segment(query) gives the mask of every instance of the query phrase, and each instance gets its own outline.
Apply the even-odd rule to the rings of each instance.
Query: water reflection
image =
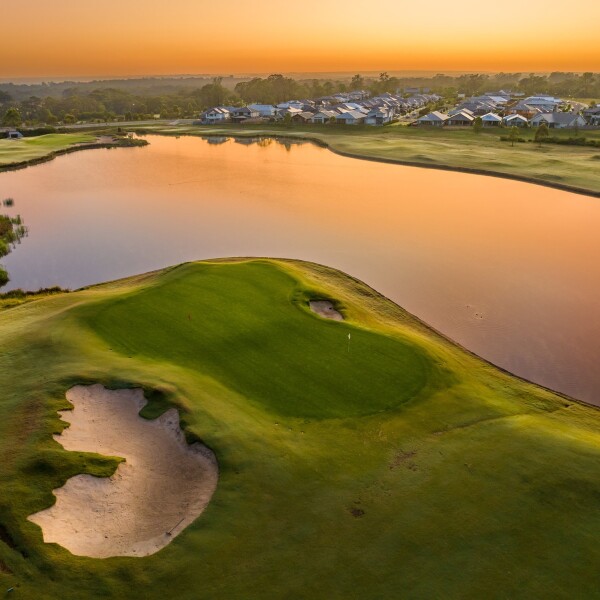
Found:
[[[23,221],[20,215],[12,216],[8,214],[0,214],[0,258],[4,258],[20,243],[22,239],[28,235],[28,230]],[[9,275],[5,268],[0,264],[0,289],[9,283]],[[14,201],[11,197],[2,201],[2,206],[7,207],[14,207]]]
[[[341,269],[365,281],[464,346],[507,369],[579,398],[600,403],[600,301],[600,201],[591,198],[508,180],[352,160],[299,140],[252,138],[249,144],[236,143],[227,136],[218,144],[197,138],[149,136],[150,145],[143,148],[75,153],[30,169],[0,174],[0,195],[17,199],[19,211],[36,234],[3,261],[13,277],[10,286],[34,289],[58,284],[71,288],[155,269],[188,260],[225,256],[279,256],[311,260]]]

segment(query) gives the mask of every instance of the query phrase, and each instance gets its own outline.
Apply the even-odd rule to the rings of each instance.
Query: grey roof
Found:
[[[570,112],[554,112],[550,113],[544,113],[535,116],[532,120],[539,121],[544,121],[548,123],[559,124],[564,125],[568,125],[574,121],[581,116],[576,113]]]
[[[445,114],[438,111],[434,111],[418,119],[418,121],[446,121],[449,117]]]

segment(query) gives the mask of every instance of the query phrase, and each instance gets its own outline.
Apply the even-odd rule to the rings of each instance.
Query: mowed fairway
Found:
[[[0,167],[15,164],[41,159],[51,155],[56,152],[64,150],[77,144],[93,142],[97,136],[83,133],[71,133],[69,134],[50,134],[16,140],[0,139]]]
[[[330,268],[295,261],[241,260],[192,263],[159,272],[36,301],[0,312],[0,592],[14,586],[14,598],[349,599],[599,598],[596,564],[600,561],[600,412],[506,375],[447,341],[365,285]],[[164,549],[148,558],[78,558],[56,545],[43,544],[41,530],[26,518],[53,503],[52,490],[77,473],[111,474],[118,461],[82,452],[66,452],[51,436],[65,427],[55,411],[66,406],[65,391],[76,382],[145,387],[150,402],[141,414],[151,418],[176,405],[189,440],[200,439],[216,453],[220,468],[217,490],[204,513]],[[309,312],[310,299],[330,299],[346,320],[329,321]]]

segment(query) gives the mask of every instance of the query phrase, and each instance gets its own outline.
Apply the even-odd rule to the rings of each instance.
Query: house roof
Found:
[[[348,119],[361,119],[365,117],[365,114],[359,111],[352,110],[350,111],[346,111],[336,117],[339,119],[347,120]]]
[[[461,111],[455,113],[451,116],[449,116],[448,121],[458,121],[469,122],[469,123],[475,120],[475,117],[471,114]]]
[[[501,122],[502,118],[498,115],[490,112],[486,114],[481,117],[482,121]]]
[[[515,120],[518,120],[526,122],[529,120],[527,118],[519,114],[515,113],[507,116],[503,119],[507,122]]]
[[[569,112],[554,112],[550,113],[543,113],[532,118],[532,120],[537,122],[544,121],[548,123],[567,125],[571,123],[581,117],[577,113]]]
[[[446,121],[449,117],[445,114],[438,111],[434,111],[418,119],[418,121],[441,121],[439,122]]]

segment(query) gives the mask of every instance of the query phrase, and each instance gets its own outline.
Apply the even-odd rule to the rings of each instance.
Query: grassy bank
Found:
[[[10,166],[16,163],[23,163],[40,159],[78,144],[90,143],[95,141],[96,136],[86,133],[71,133],[67,134],[51,134],[15,140],[0,139],[0,167]]]
[[[358,126],[247,125],[203,126],[163,126],[140,127],[142,131],[174,135],[233,135],[254,136],[274,134],[311,139],[328,146],[331,150],[346,155],[426,167],[442,168],[509,177],[600,196],[600,148],[547,144],[540,147],[533,142],[534,130],[523,129],[519,135],[530,142],[512,144],[500,140],[501,135],[507,135],[508,130],[490,128],[478,134],[471,128],[432,128],[397,126],[376,127]],[[600,141],[600,130],[583,130],[576,134]],[[562,138],[575,136],[574,131],[552,130],[552,135]]]
[[[61,133],[59,134],[50,134],[33,137],[28,137],[17,140],[0,139],[0,171],[21,168],[51,160],[57,156],[78,150],[140,145],[145,143],[141,140],[133,140],[125,137],[114,139],[100,139],[96,133]]]
[[[0,312],[0,490],[0,590],[15,587],[14,598],[162,598],[207,599],[292,598],[327,599],[599,598],[594,566],[600,559],[597,539],[600,532],[600,412],[509,376],[453,345],[360,282],[326,267],[291,261],[247,260],[196,263],[33,302]],[[65,451],[51,436],[63,427],[55,411],[66,406],[64,391],[75,382],[93,382],[114,385],[141,385],[154,393],[144,415],[155,416],[171,404],[179,407],[188,436],[202,439],[217,455],[221,471],[217,490],[206,512],[166,548],[151,557],[97,560],[73,556],[58,546],[43,544],[40,529],[25,518],[53,502],[51,491],[75,473],[109,474],[117,463],[92,454]],[[346,321],[327,321],[308,311],[310,298],[333,299]]]

